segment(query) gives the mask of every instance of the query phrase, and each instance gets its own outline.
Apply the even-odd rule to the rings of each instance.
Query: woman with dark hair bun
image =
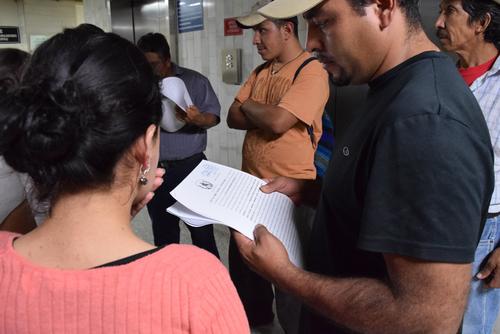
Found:
[[[66,333],[76,331],[85,333],[249,333],[248,325],[241,302],[225,268],[212,254],[192,246],[176,245],[156,248],[137,237],[131,227],[131,216],[152,197],[152,192],[159,184],[163,170],[157,169],[159,141],[158,127],[161,117],[161,99],[157,83],[150,66],[140,51],[131,43],[113,34],[89,32],[87,28],[68,29],[45,42],[36,50],[19,89],[3,100],[0,107],[0,153],[16,171],[26,173],[32,178],[38,199],[51,202],[47,219],[33,231],[23,236],[0,231],[0,329],[7,333]]]
[[[29,206],[26,199],[25,192],[26,176],[20,173],[13,171],[11,167],[7,165],[4,159],[0,155],[0,230],[6,230],[21,233],[25,233],[31,230],[36,226]],[[0,49],[0,100],[17,88],[25,68],[30,58],[29,53],[18,49],[8,48]]]

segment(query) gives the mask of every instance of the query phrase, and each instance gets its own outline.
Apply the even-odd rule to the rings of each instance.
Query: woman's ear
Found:
[[[147,157],[146,164],[150,165],[151,161],[151,156],[155,156],[154,152],[157,147],[157,142],[159,134],[158,133],[159,129],[157,125],[151,124],[147,129],[145,136],[147,152]]]
[[[151,157],[154,156],[154,150],[156,149],[157,145],[156,141],[158,140],[158,127],[152,123],[147,129],[144,135],[139,138],[136,144],[135,154],[136,158],[140,164],[146,168],[149,167]]]

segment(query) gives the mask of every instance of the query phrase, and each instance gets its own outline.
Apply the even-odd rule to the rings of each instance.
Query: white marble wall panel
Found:
[[[104,31],[111,32],[112,28],[111,23],[111,18],[109,8],[109,1],[105,0],[83,0],[84,10],[84,14],[85,22],[93,24],[103,29]]]

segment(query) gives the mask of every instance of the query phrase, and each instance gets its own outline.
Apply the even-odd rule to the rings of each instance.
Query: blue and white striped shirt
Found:
[[[486,121],[489,131],[494,152],[494,161],[495,187],[492,196],[489,209],[489,213],[495,213],[500,212],[500,57],[498,57],[490,70],[474,81],[470,87],[480,106]]]

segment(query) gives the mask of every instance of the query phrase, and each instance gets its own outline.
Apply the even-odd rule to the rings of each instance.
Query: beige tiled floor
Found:
[[[153,240],[150,220],[146,210],[144,209],[134,219],[133,223],[135,231],[144,239],[152,243]],[[228,252],[229,232],[227,228],[220,225],[215,225],[214,231],[218,248],[222,261],[226,267],[228,263],[227,256]],[[283,331],[275,319],[274,326],[259,330],[253,330],[251,334],[283,334]],[[181,243],[191,243],[189,232],[186,227],[181,224]],[[497,321],[493,334],[500,334],[500,321]]]

